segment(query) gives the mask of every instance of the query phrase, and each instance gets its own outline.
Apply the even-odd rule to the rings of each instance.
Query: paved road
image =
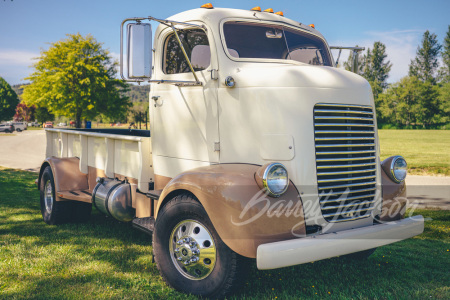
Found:
[[[21,132],[15,132],[14,135],[7,135],[3,133],[0,133],[0,166],[23,169],[25,170],[36,171],[40,166],[45,158],[46,138],[44,130],[28,130]]]
[[[15,136],[11,136],[0,133],[0,166],[23,169],[33,171],[37,171],[45,157],[46,138],[44,130],[29,130],[15,134]],[[450,210],[450,177],[419,176],[409,175],[406,182],[408,187],[408,199],[410,203],[416,204],[420,207],[439,207],[445,209]]]

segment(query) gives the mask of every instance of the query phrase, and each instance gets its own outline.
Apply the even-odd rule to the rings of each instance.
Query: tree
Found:
[[[30,85],[24,87],[23,99],[27,104],[34,104],[39,107],[45,107],[51,114],[62,115],[75,119],[78,129],[81,125],[81,120],[93,119],[100,114],[113,118],[119,118],[125,115],[130,103],[128,99],[124,94],[127,90],[127,84],[115,78],[117,62],[113,62],[107,50],[102,49],[102,44],[96,41],[91,35],[83,36],[79,34],[68,34],[66,39],[53,43],[47,51],[41,51],[41,55],[33,66],[35,70],[27,79],[31,81]]]
[[[10,120],[13,117],[15,113],[16,106],[18,105],[19,101],[17,95],[8,83],[1,77],[0,78],[0,121]]]
[[[17,121],[24,121],[28,122],[33,121],[35,120],[35,116],[36,106],[34,105],[28,106],[24,103],[22,102],[18,104],[16,108],[16,112],[14,116],[14,120]]]
[[[378,111],[380,115],[378,118],[381,123],[388,123],[400,125],[422,125],[427,128],[430,124],[435,124],[440,122],[442,117],[441,112],[441,104],[439,100],[439,88],[428,81],[423,82],[416,77],[412,76],[403,78],[393,85],[380,95]]]
[[[49,112],[47,108],[45,107],[38,107],[40,106],[36,107],[35,116],[35,118],[39,121],[37,122],[43,123],[49,121],[53,121],[55,120],[55,116]]]
[[[440,78],[445,82],[450,82],[450,26],[449,24],[447,33],[445,39],[444,38],[443,50],[441,54],[442,56],[443,65],[440,71]]]
[[[358,66],[358,74],[359,74],[368,80],[372,88],[373,94],[376,101],[379,95],[387,86],[386,81],[389,75],[392,65],[390,61],[386,61],[387,56],[386,51],[386,46],[378,41],[373,44],[373,49],[368,48],[366,53],[361,57],[360,62]],[[348,61],[344,64],[347,70],[351,69],[351,64],[352,54],[351,54]]]
[[[438,60],[439,53],[442,46],[438,43],[436,34],[431,34],[428,30],[424,34],[421,44],[418,48],[416,54],[417,54],[415,59],[411,61],[409,68],[409,75],[417,77],[420,80],[424,82],[429,81],[433,84],[437,83],[436,82],[435,74],[437,70],[439,65]]]

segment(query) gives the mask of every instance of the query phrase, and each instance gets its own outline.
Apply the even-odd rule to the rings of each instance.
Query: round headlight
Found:
[[[397,156],[392,159],[391,168],[391,174],[393,179],[398,183],[400,183],[405,180],[407,173],[407,164],[404,158],[400,156]]]
[[[257,181],[261,188],[266,189],[270,196],[277,197],[281,196],[287,189],[289,185],[289,180],[288,173],[285,167],[280,163],[271,163],[260,168],[257,173]]]

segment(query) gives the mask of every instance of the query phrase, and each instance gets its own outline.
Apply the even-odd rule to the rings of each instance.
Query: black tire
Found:
[[[4,131],[6,132],[4,133],[10,133],[12,132],[8,129]]]
[[[91,216],[92,207],[92,203],[78,202],[74,202],[72,203],[73,207],[73,213],[72,218],[73,222],[78,223],[85,223],[89,221]]]
[[[155,230],[153,236],[153,249],[157,266],[165,282],[170,286],[179,291],[186,293],[209,298],[223,298],[231,293],[243,284],[248,270],[248,266],[250,259],[243,257],[232,251],[221,239],[214,228],[206,212],[200,203],[190,195],[186,194],[181,194],[170,200],[159,212],[155,225]],[[197,280],[188,278],[177,269],[170,253],[170,238],[177,225],[186,220],[193,220],[200,223],[207,229],[212,237],[216,249],[215,264],[213,270],[205,278]]]
[[[377,248],[374,248],[366,250],[363,251],[350,254],[344,256],[344,258],[351,260],[355,260],[359,261],[366,260],[375,252]]]
[[[53,174],[50,166],[47,166],[42,174],[41,178],[40,193],[40,199],[41,211],[43,218],[46,223],[50,225],[54,225],[66,223],[71,221],[71,202],[67,201],[56,201],[55,192],[55,187]],[[48,197],[48,204],[46,206],[46,192],[47,184],[50,184],[51,188],[51,198]],[[50,195],[48,192],[48,196]]]
[[[15,131],[19,132],[23,131],[19,128]]]

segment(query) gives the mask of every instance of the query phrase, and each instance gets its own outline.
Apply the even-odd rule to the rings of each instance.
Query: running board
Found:
[[[152,235],[154,230],[155,219],[152,217],[147,217],[143,218],[137,218],[133,219],[131,223],[133,227],[145,233]]]

